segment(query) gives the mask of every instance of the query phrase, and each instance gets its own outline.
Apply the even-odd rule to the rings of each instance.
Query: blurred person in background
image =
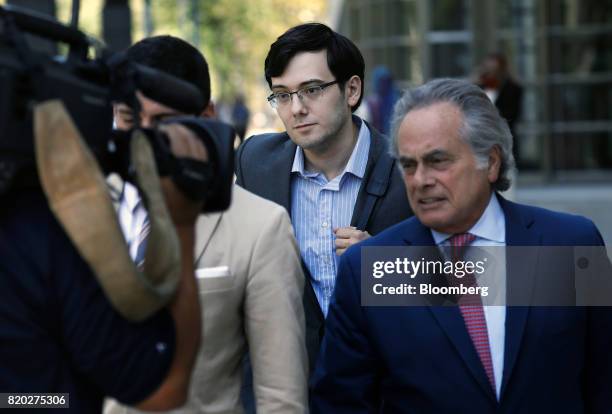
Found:
[[[476,77],[476,82],[485,92],[489,98],[495,105],[499,111],[501,116],[507,121],[514,140],[514,145],[513,154],[518,164],[520,161],[520,150],[519,146],[520,140],[517,136],[515,131],[515,127],[521,116],[523,89],[521,85],[513,79],[509,72],[507,57],[500,53],[492,53],[487,55],[479,67]]]
[[[372,76],[372,93],[366,97],[367,119],[373,127],[384,135],[388,135],[390,127],[391,117],[393,112],[393,108],[399,97],[399,92],[395,85],[392,75],[388,68],[384,66],[377,66],[374,70]]]
[[[244,95],[242,94],[237,94],[234,101],[232,108],[231,115],[231,122],[238,136],[241,144],[244,140],[247,128],[249,123],[250,117],[250,112],[245,102]]]

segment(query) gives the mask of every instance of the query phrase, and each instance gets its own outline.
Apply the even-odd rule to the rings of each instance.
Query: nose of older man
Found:
[[[435,179],[431,173],[431,170],[425,166],[419,165],[414,172],[412,176],[408,178],[412,185],[415,189],[420,190],[426,189],[435,185]]]

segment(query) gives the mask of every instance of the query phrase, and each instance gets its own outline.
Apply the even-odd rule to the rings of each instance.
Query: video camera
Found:
[[[112,130],[112,102],[125,102],[138,114],[139,105],[135,93],[138,89],[147,97],[186,114],[198,115],[203,110],[203,100],[200,93],[193,85],[156,70],[130,62],[122,54],[112,54],[104,49],[96,46],[96,41],[77,30],[45,17],[6,6],[0,8],[0,132],[0,197],[14,189],[38,186],[33,135],[32,109],[35,104],[52,99],[61,100],[87,144],[105,173],[117,172],[125,181],[132,181],[129,148],[129,133]],[[170,151],[167,139],[160,131],[143,129],[153,147],[159,175],[172,177],[177,186],[191,199],[206,200],[204,212],[224,210],[229,206],[233,173],[233,144],[235,134],[230,126],[216,121],[187,116],[171,121],[183,124],[198,135],[208,149],[209,159],[207,163],[175,157]],[[32,50],[26,41],[25,33],[30,33],[51,41],[66,44],[70,50],[61,60]],[[89,52],[96,48],[96,56],[89,58]]]

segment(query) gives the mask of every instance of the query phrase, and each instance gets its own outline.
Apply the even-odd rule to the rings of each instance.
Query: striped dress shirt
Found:
[[[335,237],[333,231],[336,228],[349,226],[358,194],[367,164],[371,138],[370,132],[364,122],[361,122],[357,141],[347,164],[342,173],[329,182],[321,171],[305,171],[304,156],[301,147],[297,147],[291,172],[291,212],[292,222],[302,258],[310,274],[313,288],[323,313],[326,317],[335,282],[339,257],[335,253]]]
[[[123,190],[120,196],[120,202],[118,211],[119,223],[127,243],[130,255],[133,260],[136,260],[139,246],[141,241],[139,238],[141,236],[142,230],[148,220],[147,212],[143,205],[136,187],[131,184],[126,182],[124,185]]]

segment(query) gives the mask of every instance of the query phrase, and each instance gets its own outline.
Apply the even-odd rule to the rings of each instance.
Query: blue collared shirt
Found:
[[[330,181],[321,172],[305,170],[303,149],[297,147],[291,172],[291,210],[292,222],[302,257],[310,273],[313,288],[324,315],[326,316],[335,284],[339,257],[335,253],[335,237],[332,229],[350,225],[354,207],[366,168],[371,140],[370,132],[365,123],[361,122],[357,141],[347,164],[342,173]]]

